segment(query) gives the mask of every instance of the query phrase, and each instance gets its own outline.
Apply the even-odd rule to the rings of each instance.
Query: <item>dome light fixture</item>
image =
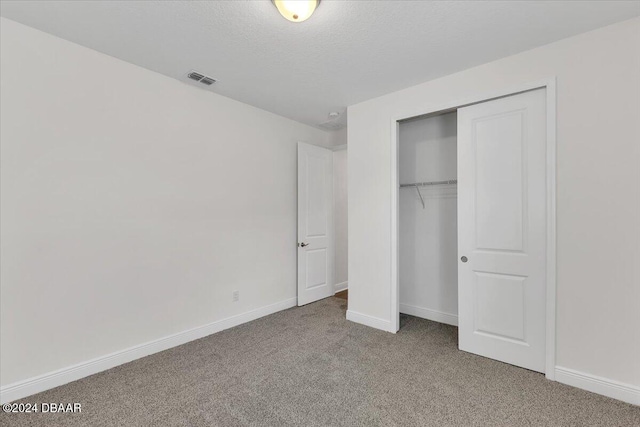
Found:
[[[321,0],[272,0],[273,3],[283,17],[292,22],[301,22],[307,20],[312,15],[319,4]]]

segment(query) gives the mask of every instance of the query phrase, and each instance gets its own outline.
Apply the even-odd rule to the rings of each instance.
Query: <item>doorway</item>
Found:
[[[334,224],[333,199],[333,159],[331,150],[321,147],[299,142],[298,147],[298,259],[297,267],[298,271],[297,285],[298,289],[298,307],[334,295]]]
[[[304,305],[333,295],[346,299],[348,286],[347,253],[347,144],[328,148],[300,142],[298,146],[298,201],[297,284],[298,306]]]
[[[552,380],[555,351],[555,82],[546,82],[517,90],[483,97],[410,116],[395,119],[392,140],[392,197],[396,208],[392,216],[392,314],[398,331],[400,312],[452,324],[459,323],[459,349],[545,373]],[[458,182],[437,172],[437,167],[416,181],[406,182],[407,173],[400,168],[407,163],[400,151],[401,134],[418,120],[442,120],[447,114],[457,120],[457,161],[453,169]],[[445,201],[438,206],[429,205],[430,214],[400,211],[408,202],[421,211],[431,200],[429,191],[434,191],[430,184],[445,182],[457,196],[457,252],[455,269],[447,268],[447,262],[439,263],[440,272],[414,270],[402,275],[403,268],[416,262],[402,258],[409,245],[401,240],[411,238],[411,227],[401,221],[414,216],[423,230],[414,239],[424,238],[426,230],[437,231],[447,239],[445,250],[431,256],[437,259],[444,252],[448,261],[454,262],[450,253],[451,231],[447,231],[447,219],[440,218],[440,227],[424,219],[443,212]],[[444,305],[455,291],[450,285],[454,269],[458,274],[457,293],[458,319],[449,312],[437,319],[438,309],[425,313],[408,311],[400,283],[409,276],[409,284],[434,282],[442,288],[449,284],[447,289],[418,290],[411,301],[439,294]],[[444,244],[421,242],[413,245],[423,257]]]
[[[457,111],[403,121],[399,126],[399,285],[400,313],[411,315],[454,326],[458,326],[457,213]]]

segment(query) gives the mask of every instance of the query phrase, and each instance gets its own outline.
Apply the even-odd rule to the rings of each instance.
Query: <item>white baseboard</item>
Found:
[[[131,361],[210,335],[282,310],[296,306],[298,299],[294,297],[260,308],[211,323],[129,348],[58,370],[1,387],[0,392],[0,404],[2,404],[26,397],[100,372]]]
[[[334,293],[340,292],[348,289],[348,281],[346,281],[344,282],[335,284],[334,287]]]
[[[395,333],[396,331],[392,329],[392,325],[390,321],[367,315],[349,310],[347,310],[346,315],[347,320],[385,331]]]
[[[640,387],[592,375],[566,368],[556,366],[555,373],[555,380],[561,383],[565,384],[619,400],[636,405],[640,405]]]
[[[453,314],[441,312],[440,311],[404,304],[400,304],[400,313],[402,313],[430,320],[441,323],[450,324],[448,325],[458,326],[458,316]]]

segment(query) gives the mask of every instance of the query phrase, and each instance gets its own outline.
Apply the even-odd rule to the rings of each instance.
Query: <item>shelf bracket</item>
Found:
[[[416,183],[415,186],[415,187],[420,198],[420,200],[422,204],[423,209],[425,209],[425,205],[424,200],[419,187]]]

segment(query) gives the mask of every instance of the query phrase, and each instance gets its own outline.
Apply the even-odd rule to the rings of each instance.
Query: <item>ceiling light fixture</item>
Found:
[[[321,0],[272,0],[273,3],[283,17],[292,22],[301,22],[307,20],[312,15],[319,4]]]

